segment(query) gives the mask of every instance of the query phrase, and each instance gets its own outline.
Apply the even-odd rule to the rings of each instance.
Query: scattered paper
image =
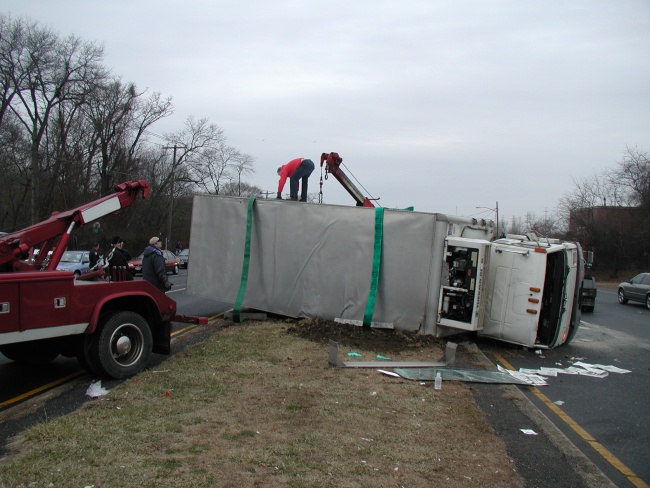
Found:
[[[352,357],[359,357],[363,356],[359,353],[355,352],[351,352],[347,354],[347,356]]]
[[[616,367],[617,366],[606,365],[594,364],[596,365],[592,365],[599,369],[607,371],[613,373],[617,373],[622,374],[629,373],[632,371],[624,369]]]
[[[603,378],[608,376],[610,372],[622,374],[631,372],[630,370],[626,370],[615,366],[585,363],[577,360],[578,358],[571,358],[576,360],[573,365],[566,368],[553,368],[541,367],[536,370],[524,368],[520,368],[519,373],[533,376],[538,375],[545,377],[556,376],[561,373],[564,374],[569,374],[580,375],[599,378]]]
[[[382,360],[390,360],[390,358],[380,355],[377,355],[376,358]]]
[[[497,365],[498,371],[507,373],[513,377],[525,382],[529,385],[538,386],[543,386],[547,385],[546,381],[544,377],[538,374],[532,374],[526,373],[519,371],[514,371],[506,369],[499,365]]]
[[[566,402],[559,400],[555,401],[553,403],[559,406],[563,405]]]
[[[530,429],[520,429],[524,434],[529,435],[538,435],[534,430]]]

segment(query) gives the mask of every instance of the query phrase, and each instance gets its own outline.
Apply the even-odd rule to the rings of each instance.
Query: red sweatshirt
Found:
[[[297,158],[292,160],[286,164],[281,167],[280,178],[279,182],[278,191],[280,193],[282,192],[286,181],[296,170],[301,164],[304,158]]]

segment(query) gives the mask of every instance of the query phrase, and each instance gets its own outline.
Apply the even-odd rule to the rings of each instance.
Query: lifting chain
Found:
[[[322,190],[323,186],[323,166],[321,166],[320,185],[320,189],[319,193],[318,202],[319,204],[323,203],[323,194]],[[325,170],[325,175],[324,179],[327,180],[328,178],[328,168],[326,165]]]

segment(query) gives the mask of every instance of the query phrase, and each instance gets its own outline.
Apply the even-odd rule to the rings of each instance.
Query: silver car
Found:
[[[67,251],[64,252],[57,268],[57,270],[66,270],[74,272],[75,276],[79,276],[89,271],[89,251]]]
[[[645,303],[646,308],[650,309],[650,273],[640,273],[628,281],[620,283],[618,289],[618,302],[625,305],[629,300]]]

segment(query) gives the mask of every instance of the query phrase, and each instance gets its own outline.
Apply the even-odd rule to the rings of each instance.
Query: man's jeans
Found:
[[[301,200],[306,201],[308,188],[308,179],[315,167],[314,163],[309,159],[304,159],[301,164],[290,177],[290,198],[294,200],[298,200],[298,191],[299,183],[302,179],[301,190]]]

